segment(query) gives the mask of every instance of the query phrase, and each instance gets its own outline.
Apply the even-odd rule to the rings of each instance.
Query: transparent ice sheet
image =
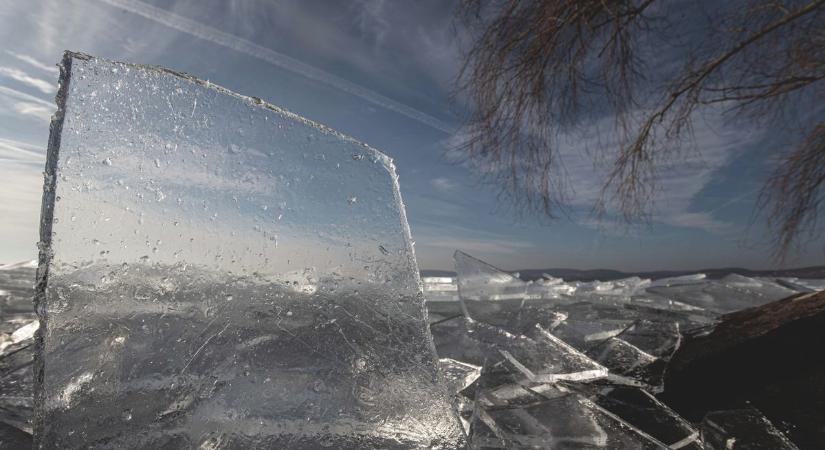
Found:
[[[58,112],[52,124],[42,219],[38,309],[42,324],[37,365],[35,434],[39,448],[84,448],[93,441],[97,448],[420,448],[461,446],[463,434],[446,389],[437,382],[437,361],[429,332],[405,214],[392,161],[374,149],[276,107],[164,69],[118,63],[67,52],[63,62]]]

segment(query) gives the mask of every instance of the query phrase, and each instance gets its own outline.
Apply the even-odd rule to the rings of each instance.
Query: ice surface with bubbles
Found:
[[[41,324],[36,367],[35,438],[38,448],[169,448],[234,449],[267,448],[456,448],[464,445],[462,426],[451,408],[451,392],[439,382],[438,361],[428,329],[418,273],[392,160],[374,149],[286,111],[166,69],[118,63],[69,52],[64,56],[57,112],[52,124],[44,193],[37,306]]]

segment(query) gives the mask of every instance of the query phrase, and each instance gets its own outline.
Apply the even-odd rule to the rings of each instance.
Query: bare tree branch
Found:
[[[783,256],[799,234],[815,226],[821,186],[820,173],[798,165],[798,161],[820,163],[823,107],[806,112],[797,107],[803,100],[825,104],[825,0],[741,0],[718,7],[706,16],[720,31],[718,36],[693,37],[683,68],[672,75],[658,100],[640,87],[647,81],[644,68],[657,63],[654,51],[639,50],[641,45],[656,46],[655,31],[667,37],[670,28],[657,29],[655,25],[667,19],[667,8],[654,0],[463,0],[462,19],[478,34],[460,75],[461,87],[473,105],[461,153],[487,175],[514,204],[553,217],[566,206],[566,182],[558,151],[558,136],[592,120],[595,113],[614,117],[619,141],[612,166],[595,207],[600,214],[615,211],[628,221],[651,216],[659,169],[664,161],[678,159],[678,149],[690,138],[696,111],[711,105],[720,105],[736,115],[788,132],[786,116],[795,116],[809,132],[793,152],[784,157],[761,197],[773,206],[769,222],[778,235],[776,254]]]

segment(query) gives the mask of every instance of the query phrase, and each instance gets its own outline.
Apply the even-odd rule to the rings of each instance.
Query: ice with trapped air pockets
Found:
[[[57,113],[52,123],[43,206],[37,307],[41,322],[37,355],[34,434],[36,448],[160,449],[461,448],[465,440],[461,424],[451,408],[452,394],[440,379],[403,206],[392,161],[370,147],[283,110],[167,69],[118,63],[69,52],[63,61]]]

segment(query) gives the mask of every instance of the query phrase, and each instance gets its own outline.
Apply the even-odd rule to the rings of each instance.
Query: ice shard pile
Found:
[[[461,252],[455,252],[457,301],[442,295],[451,279],[443,276],[425,285],[432,331],[437,352],[451,370],[458,409],[473,449],[537,449],[574,448],[633,449],[660,448],[697,450],[717,447],[720,437],[743,432],[734,425],[751,421],[749,409],[734,409],[723,425],[713,428],[703,416],[689,418],[669,404],[667,377],[675,357],[684,361],[683,345],[688,337],[714,336],[726,329],[724,312],[747,307],[751,332],[758,337],[767,326],[759,318],[778,314],[759,314],[797,301],[792,297],[773,303],[774,299],[810,289],[802,285],[794,291],[789,280],[732,275],[711,279],[702,274],[674,276],[655,280],[634,276],[608,281],[567,281],[545,274],[529,282]],[[687,394],[713,391],[713,381],[726,382],[725,375],[711,375],[683,391]],[[740,378],[759,379],[767,362],[754,357],[753,366],[736,372]],[[807,314],[784,312],[781,317],[807,318],[825,307],[824,301],[812,302]],[[760,425],[759,432],[789,442],[787,437],[775,428]],[[750,444],[723,448],[763,448]],[[686,348],[706,345],[690,340]],[[796,339],[790,353],[803,346]],[[797,323],[794,330],[809,329]],[[709,369],[719,362],[709,361]]]
[[[605,304],[631,303],[658,309],[668,309],[718,315],[779,300],[798,292],[812,292],[825,289],[825,281],[817,279],[802,279],[790,277],[749,277],[733,273],[717,279],[712,279],[701,273],[661,278],[654,280],[637,276],[602,281],[596,280],[584,281],[576,280],[568,281],[545,273],[540,277],[527,281],[458,250],[455,255],[457,277],[425,277],[424,291],[429,302],[442,302],[461,299],[471,301],[552,300],[556,303],[574,303],[583,301]],[[459,295],[444,295],[445,291]]]
[[[209,449],[320,448],[461,448],[465,439],[446,384],[441,384],[405,214],[392,161],[374,149],[283,110],[170,70],[118,63],[69,52],[63,59],[58,111],[52,124],[43,207],[37,305],[41,326],[37,356],[34,435],[36,448],[192,448]]]

